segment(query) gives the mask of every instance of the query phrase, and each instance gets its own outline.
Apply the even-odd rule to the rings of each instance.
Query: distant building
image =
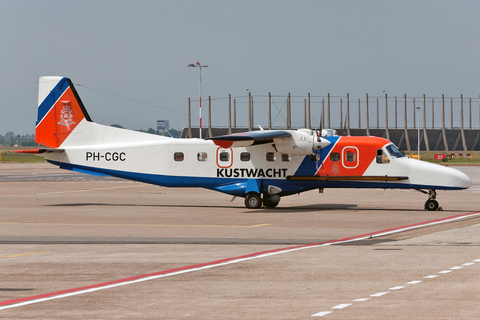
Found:
[[[165,135],[165,131],[168,131],[169,129],[169,120],[157,120],[157,129],[159,133],[161,129],[163,135]]]

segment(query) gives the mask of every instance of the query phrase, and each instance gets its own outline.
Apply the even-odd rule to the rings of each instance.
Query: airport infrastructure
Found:
[[[480,167],[457,167],[472,179],[472,188],[460,191],[439,191],[438,196],[442,211],[423,211],[425,195],[413,190],[326,189],[323,194],[313,191],[286,197],[276,209],[248,210],[241,199],[232,200],[230,196],[202,189],[166,188],[108,177],[90,176],[59,169],[51,164],[2,164],[0,168],[0,233],[2,277],[0,311],[2,319],[48,318],[53,319],[299,319],[417,319],[477,319],[479,312],[480,233],[478,195],[480,191]]]
[[[234,98],[230,95],[224,99],[212,99],[208,97],[207,103],[208,119],[207,126],[202,126],[202,137],[209,137],[254,130],[258,130],[259,123],[265,129],[320,128],[318,127],[336,129],[339,135],[366,136],[380,136],[392,141],[401,149],[406,151],[417,150],[420,143],[420,150],[433,151],[437,150],[448,151],[469,151],[480,150],[480,99],[468,97],[446,97],[442,95],[438,97],[409,97],[405,94],[400,97],[384,95],[380,96],[369,96],[353,99],[348,93],[344,96],[314,96],[309,93],[305,96],[274,96],[270,93],[266,95],[254,96],[249,91],[248,96]],[[192,110],[198,102],[188,98],[188,127],[183,129],[182,137],[199,137],[198,127],[192,127]],[[221,109],[228,109],[227,120],[212,117],[212,108],[215,115]],[[227,123],[223,126],[212,126],[212,119],[218,123]]]

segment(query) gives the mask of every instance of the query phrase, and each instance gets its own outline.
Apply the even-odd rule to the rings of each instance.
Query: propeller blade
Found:
[[[322,105],[322,111],[320,119],[319,127],[319,131],[317,135],[317,141],[319,142],[321,141],[320,138],[322,134],[323,129],[323,125],[324,119],[323,121],[324,115],[324,105]]]
[[[316,153],[315,154],[316,164],[316,168],[317,172],[321,167],[323,172],[324,172],[324,168],[322,158],[322,149],[320,146],[317,150],[319,151]]]

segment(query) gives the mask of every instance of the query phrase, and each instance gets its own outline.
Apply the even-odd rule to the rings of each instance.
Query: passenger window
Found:
[[[270,162],[272,162],[276,160],[275,155],[275,153],[273,152],[268,152],[266,155],[266,160]]]
[[[219,160],[225,162],[230,161],[230,153],[228,152],[221,152],[220,155]]]
[[[388,164],[390,161],[388,157],[386,155],[382,149],[377,149],[376,154],[376,162],[379,164]]]
[[[174,155],[174,159],[175,161],[179,161],[180,162],[184,160],[184,156],[183,152],[175,152]]]
[[[197,155],[197,160],[200,161],[206,161],[207,159],[207,153],[205,152],[199,152]]]
[[[330,155],[330,161],[335,162],[339,162],[340,160],[340,153],[336,152],[332,153]]]
[[[250,153],[248,152],[242,152],[240,155],[240,160],[243,161],[250,161]]]
[[[289,160],[291,159],[289,154],[284,154],[280,155],[282,156],[282,161],[287,162],[291,161]]]
[[[355,153],[351,152],[347,152],[346,155],[346,162],[354,162],[356,161],[356,157]]]

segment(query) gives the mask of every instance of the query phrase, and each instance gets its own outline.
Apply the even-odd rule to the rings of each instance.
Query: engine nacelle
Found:
[[[317,132],[313,130],[307,129],[300,129],[302,130],[293,131],[290,137],[282,138],[278,138],[274,139],[275,146],[278,152],[285,154],[304,155],[309,155],[313,153],[316,149],[324,147],[331,143],[327,140],[317,136]]]

